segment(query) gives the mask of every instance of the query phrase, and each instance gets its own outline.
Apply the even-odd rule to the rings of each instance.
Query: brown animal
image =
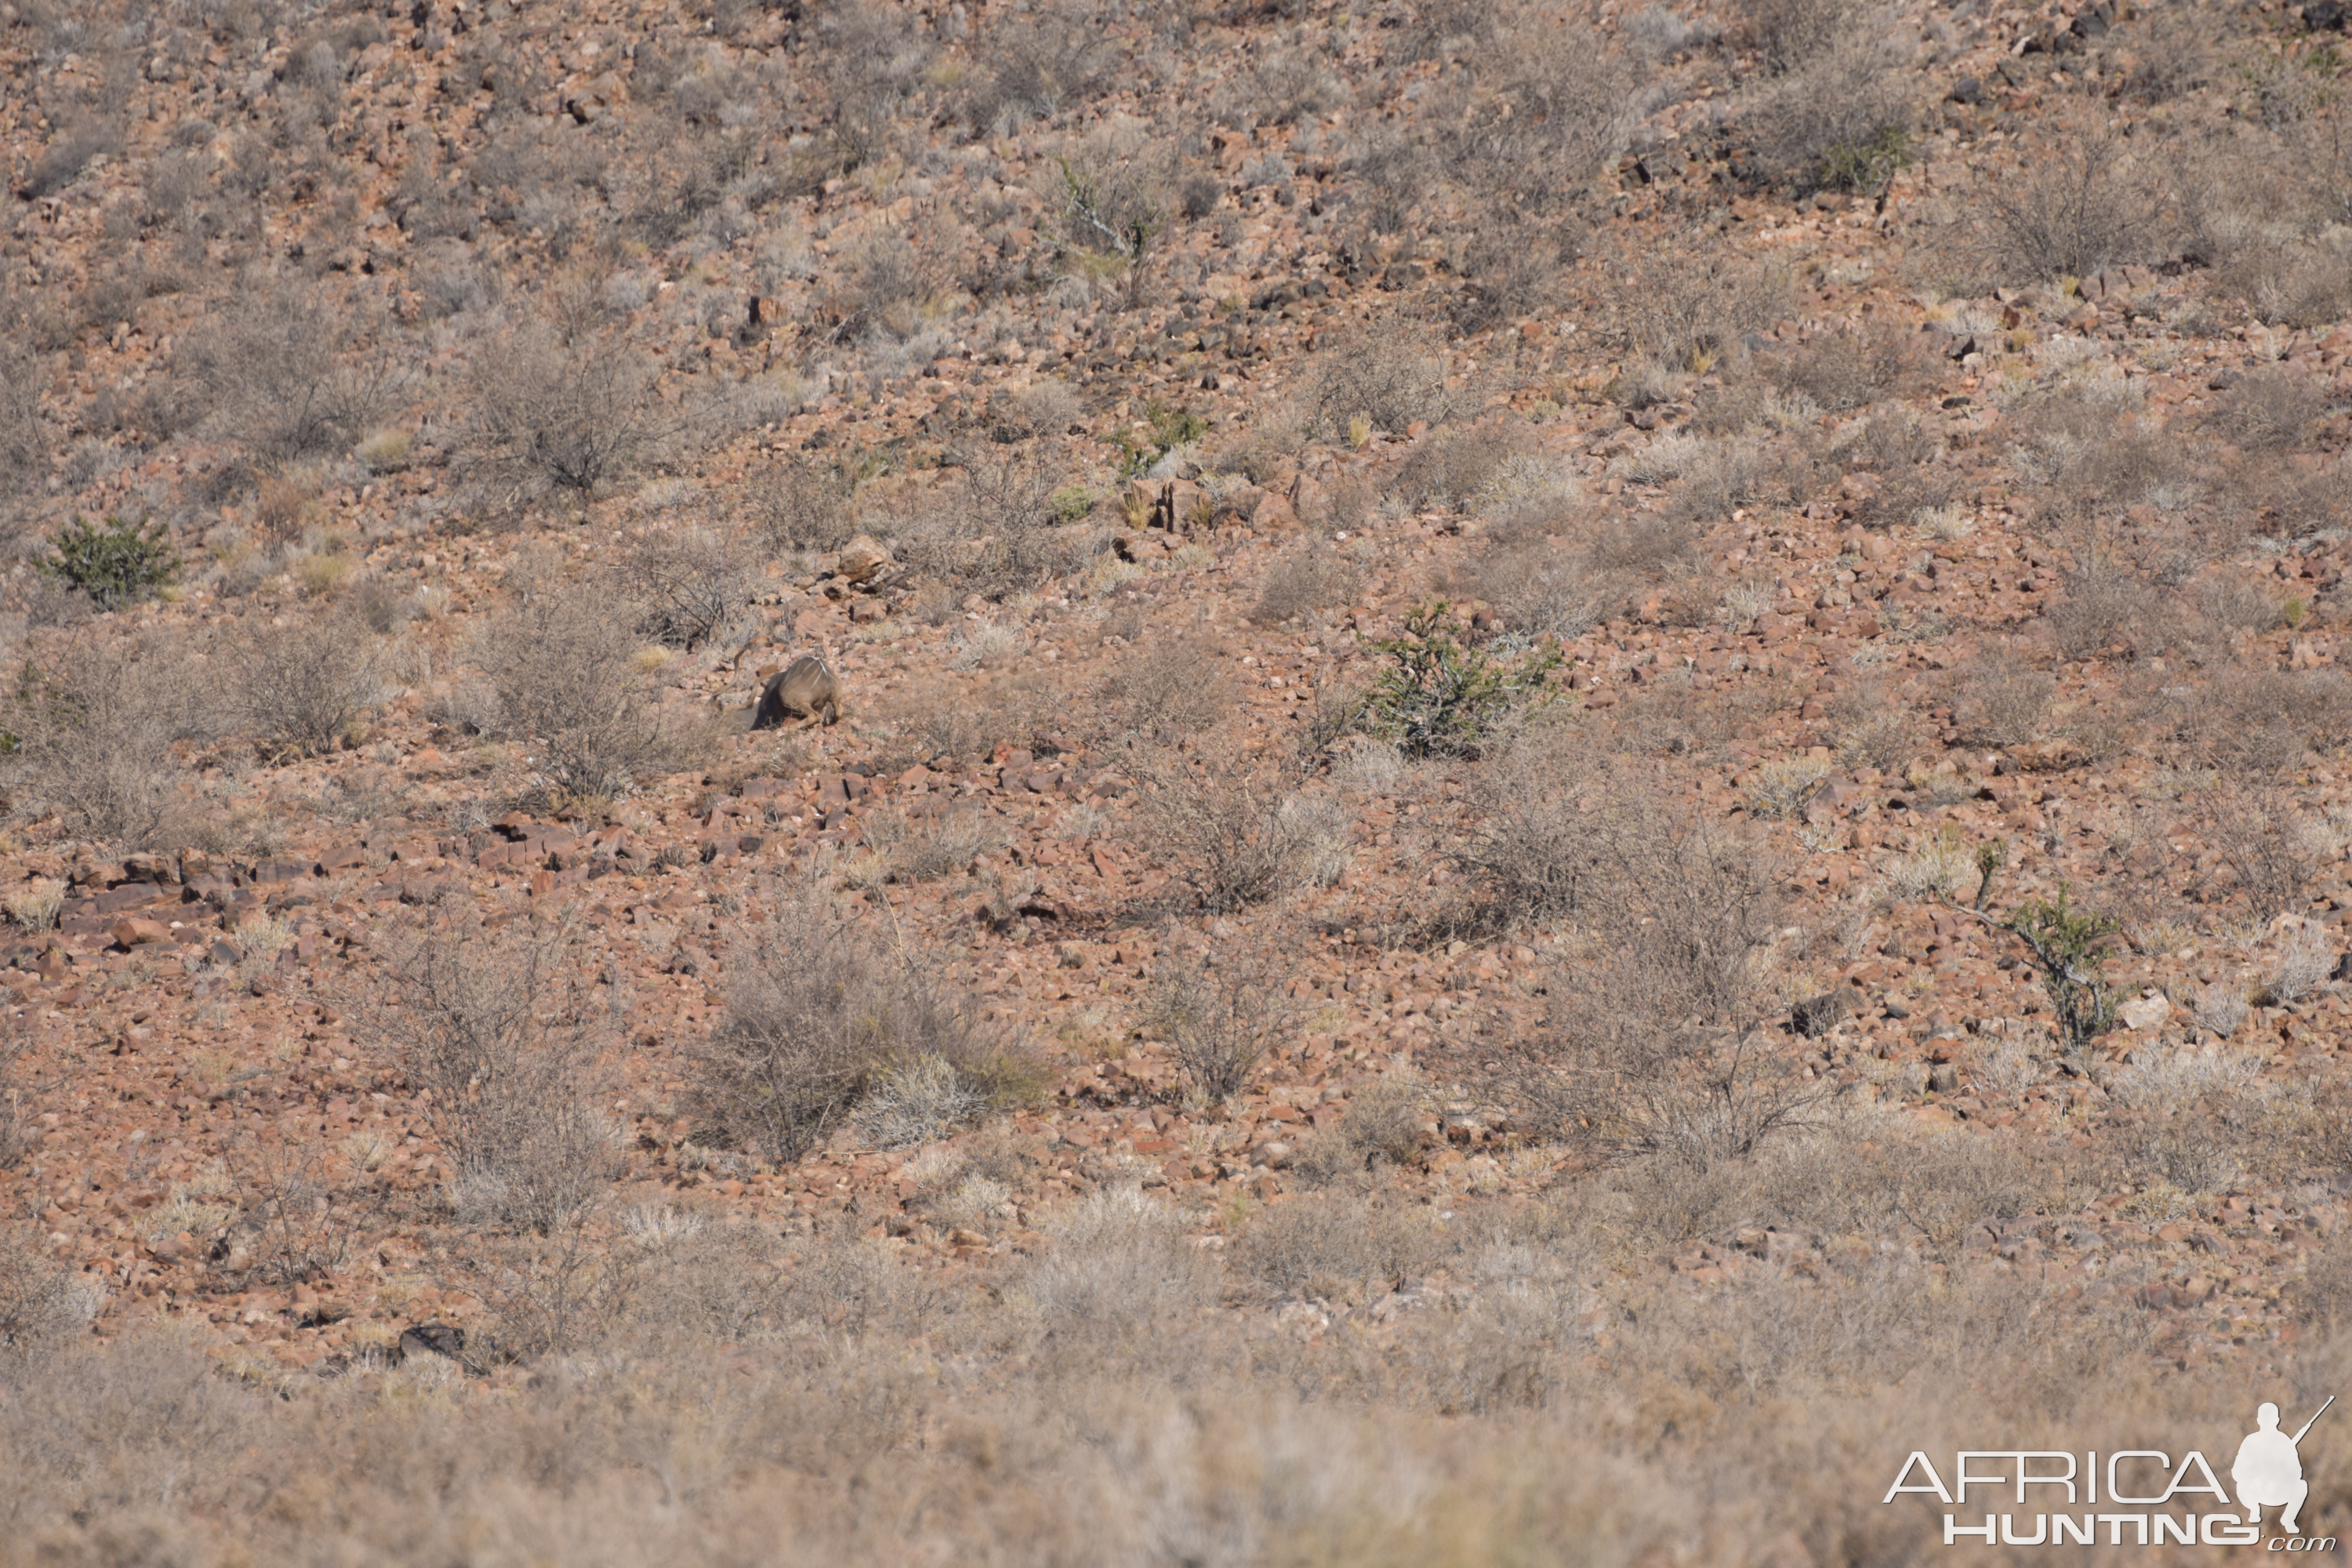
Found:
[[[808,724],[837,722],[841,710],[841,692],[838,679],[820,655],[809,654],[797,659],[770,681],[762,692],[751,727],[754,731],[782,727],[788,716],[803,719]]]

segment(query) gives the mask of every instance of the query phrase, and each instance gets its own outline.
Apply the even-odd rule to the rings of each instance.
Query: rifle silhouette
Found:
[[[2336,1396],[2331,1394],[2324,1404],[2294,1436],[2291,1442],[2298,1447],[2302,1437],[2307,1433],[2319,1418],[2335,1401]]]

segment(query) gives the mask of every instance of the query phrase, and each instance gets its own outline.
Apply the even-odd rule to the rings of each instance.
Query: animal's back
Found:
[[[828,724],[837,721],[840,706],[839,680],[821,656],[810,653],[798,658],[769,683],[762,694],[753,725],[754,730],[779,727],[791,716],[814,721],[821,717]]]

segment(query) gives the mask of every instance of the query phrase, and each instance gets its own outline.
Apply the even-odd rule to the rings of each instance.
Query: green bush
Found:
[[[1466,626],[1442,601],[1409,615],[1402,637],[1365,639],[1369,647],[1391,661],[1363,699],[1354,727],[1396,743],[1408,757],[1477,757],[1497,724],[1513,710],[1549,699],[1545,677],[1563,662],[1556,642],[1530,647],[1507,661],[1485,648],[1464,646]]]
[[[51,556],[38,563],[40,571],[91,595],[103,608],[113,609],[173,580],[179,564],[163,523],[136,523],[110,516],[103,524],[78,516],[58,532]]]

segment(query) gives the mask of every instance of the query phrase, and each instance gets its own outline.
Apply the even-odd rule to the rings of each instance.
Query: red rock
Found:
[[[170,943],[173,939],[171,930],[159,921],[142,918],[131,918],[114,922],[112,934],[116,942],[127,949],[147,943]]]

